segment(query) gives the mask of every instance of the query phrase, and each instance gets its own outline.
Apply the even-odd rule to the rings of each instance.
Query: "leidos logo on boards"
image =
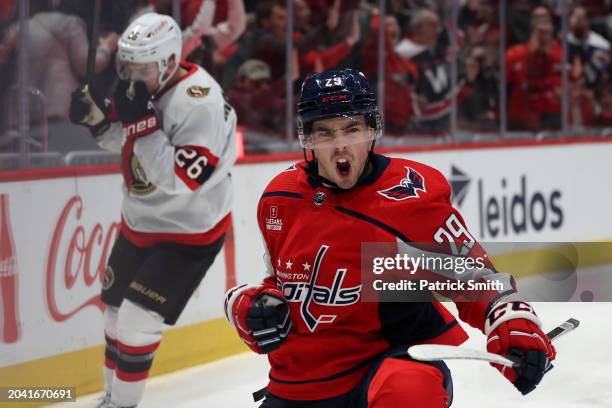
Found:
[[[535,190],[528,187],[528,175],[522,174],[515,177],[502,177],[498,180],[492,181],[490,176],[486,181],[482,176],[475,181],[477,185],[479,225],[481,239],[494,238],[499,236],[518,235],[524,233],[541,231],[548,228],[556,230],[563,226],[564,216],[562,205],[562,192],[557,189],[546,191]],[[452,165],[449,180],[453,192],[452,203],[458,207],[462,207],[473,180],[463,171]]]

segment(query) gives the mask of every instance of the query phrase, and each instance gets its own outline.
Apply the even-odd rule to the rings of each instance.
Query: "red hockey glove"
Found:
[[[283,293],[275,287],[256,285],[242,285],[231,289],[226,293],[225,312],[228,319],[236,329],[242,340],[254,351],[259,354],[266,354],[277,349],[287,338],[292,324],[289,314],[289,307]]]
[[[123,131],[126,136],[133,136],[140,137],[148,135],[160,128],[160,122],[156,115],[150,95],[143,81],[120,81],[117,86],[114,96],[115,107],[120,120],[122,123]]]
[[[551,361],[555,359],[556,352],[548,337],[540,328],[541,324],[531,305],[522,301],[502,302],[494,306],[488,314],[485,323],[485,332],[487,336],[487,351],[504,356],[514,357],[522,362],[521,367],[509,367],[493,364],[522,394],[526,394],[534,390],[546,372],[552,368]]]

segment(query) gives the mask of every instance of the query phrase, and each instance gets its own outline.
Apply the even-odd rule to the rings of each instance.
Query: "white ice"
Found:
[[[581,323],[579,328],[556,341],[557,355],[554,369],[546,375],[538,388],[528,396],[523,396],[493,368],[486,363],[473,361],[452,361],[448,363],[453,375],[455,397],[452,408],[478,408],[482,407],[517,408],[552,407],[558,408],[612,407],[612,353],[610,349],[612,334],[612,303],[538,303],[534,304],[544,326],[548,330],[570,317],[577,318]],[[251,353],[246,353],[222,360],[151,379],[148,383],[144,398],[139,408],[171,407],[176,408],[248,408],[259,406],[252,401],[251,393],[265,386],[267,377],[267,359]],[[80,398],[75,402],[55,405],[54,407],[75,408],[95,407],[100,394]],[[463,324],[471,337],[464,346],[472,348],[485,348],[485,337],[479,332]]]

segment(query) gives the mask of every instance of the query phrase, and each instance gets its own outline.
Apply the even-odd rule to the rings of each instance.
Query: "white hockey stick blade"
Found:
[[[511,367],[519,363],[503,356],[484,351],[454,346],[430,344],[424,345],[416,345],[409,347],[407,351],[410,356],[416,360],[423,361],[428,361],[452,359],[475,360],[485,361]]]
[[[440,345],[415,345],[408,348],[407,352],[413,359],[421,361],[431,361],[449,359],[457,359],[486,361],[507,366],[519,365],[519,363],[503,356],[483,351],[454,346]],[[580,323],[577,319],[570,318],[547,333],[547,335],[551,341],[555,340],[578,327]]]

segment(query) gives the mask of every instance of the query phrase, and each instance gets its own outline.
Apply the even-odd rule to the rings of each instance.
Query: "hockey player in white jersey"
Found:
[[[236,159],[235,136],[236,116],[232,108],[226,104],[219,84],[201,67],[181,61],[181,32],[172,17],[151,13],[138,17],[126,30],[118,43],[118,71],[121,79],[112,98],[105,100],[94,94],[86,84],[73,93],[70,115],[72,121],[89,127],[99,145],[122,155],[123,196],[121,233],[111,252],[102,289],[102,299],[108,306],[104,314],[104,329],[106,341],[104,372],[106,396],[100,407],[134,407],[140,401],[153,357],[162,337],[162,324],[174,324],[222,246],[225,231],[230,222],[231,190],[229,171]]]

